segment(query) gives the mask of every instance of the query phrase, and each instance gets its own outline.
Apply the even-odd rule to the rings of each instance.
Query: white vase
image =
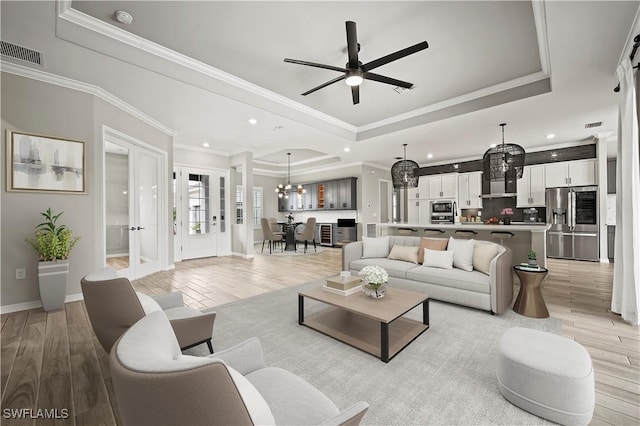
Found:
[[[61,309],[64,307],[69,270],[69,260],[59,260],[57,261],[49,261],[39,262],[38,267],[38,281],[41,301],[45,311],[49,311]]]
[[[367,283],[362,285],[362,290],[364,294],[372,298],[377,298],[375,299],[381,298],[385,296],[387,290],[385,285],[384,284],[380,285],[377,289],[374,289],[371,285]]]

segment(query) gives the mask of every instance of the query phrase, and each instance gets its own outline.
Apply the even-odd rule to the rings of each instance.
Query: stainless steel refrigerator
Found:
[[[547,234],[547,256],[551,257],[595,261],[599,260],[598,198],[597,186],[550,188],[546,189],[546,200],[547,222],[552,225]]]

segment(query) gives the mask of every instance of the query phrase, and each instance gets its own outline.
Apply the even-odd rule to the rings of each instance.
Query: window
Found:
[[[253,210],[252,219],[254,227],[260,227],[260,221],[263,216],[263,187],[253,187]],[[236,224],[243,224],[244,208],[244,198],[242,186],[236,186]]]

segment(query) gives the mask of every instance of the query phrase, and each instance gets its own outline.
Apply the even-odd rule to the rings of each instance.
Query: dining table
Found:
[[[281,228],[285,235],[285,246],[284,251],[296,251],[295,231],[298,226],[303,224],[303,222],[278,222],[278,224]]]

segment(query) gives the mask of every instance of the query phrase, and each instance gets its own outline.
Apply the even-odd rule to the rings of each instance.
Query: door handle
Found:
[[[138,226],[137,229],[138,230],[143,230],[146,228]]]
[[[130,231],[135,231],[136,229],[136,228],[132,226],[132,227],[129,228]]]

